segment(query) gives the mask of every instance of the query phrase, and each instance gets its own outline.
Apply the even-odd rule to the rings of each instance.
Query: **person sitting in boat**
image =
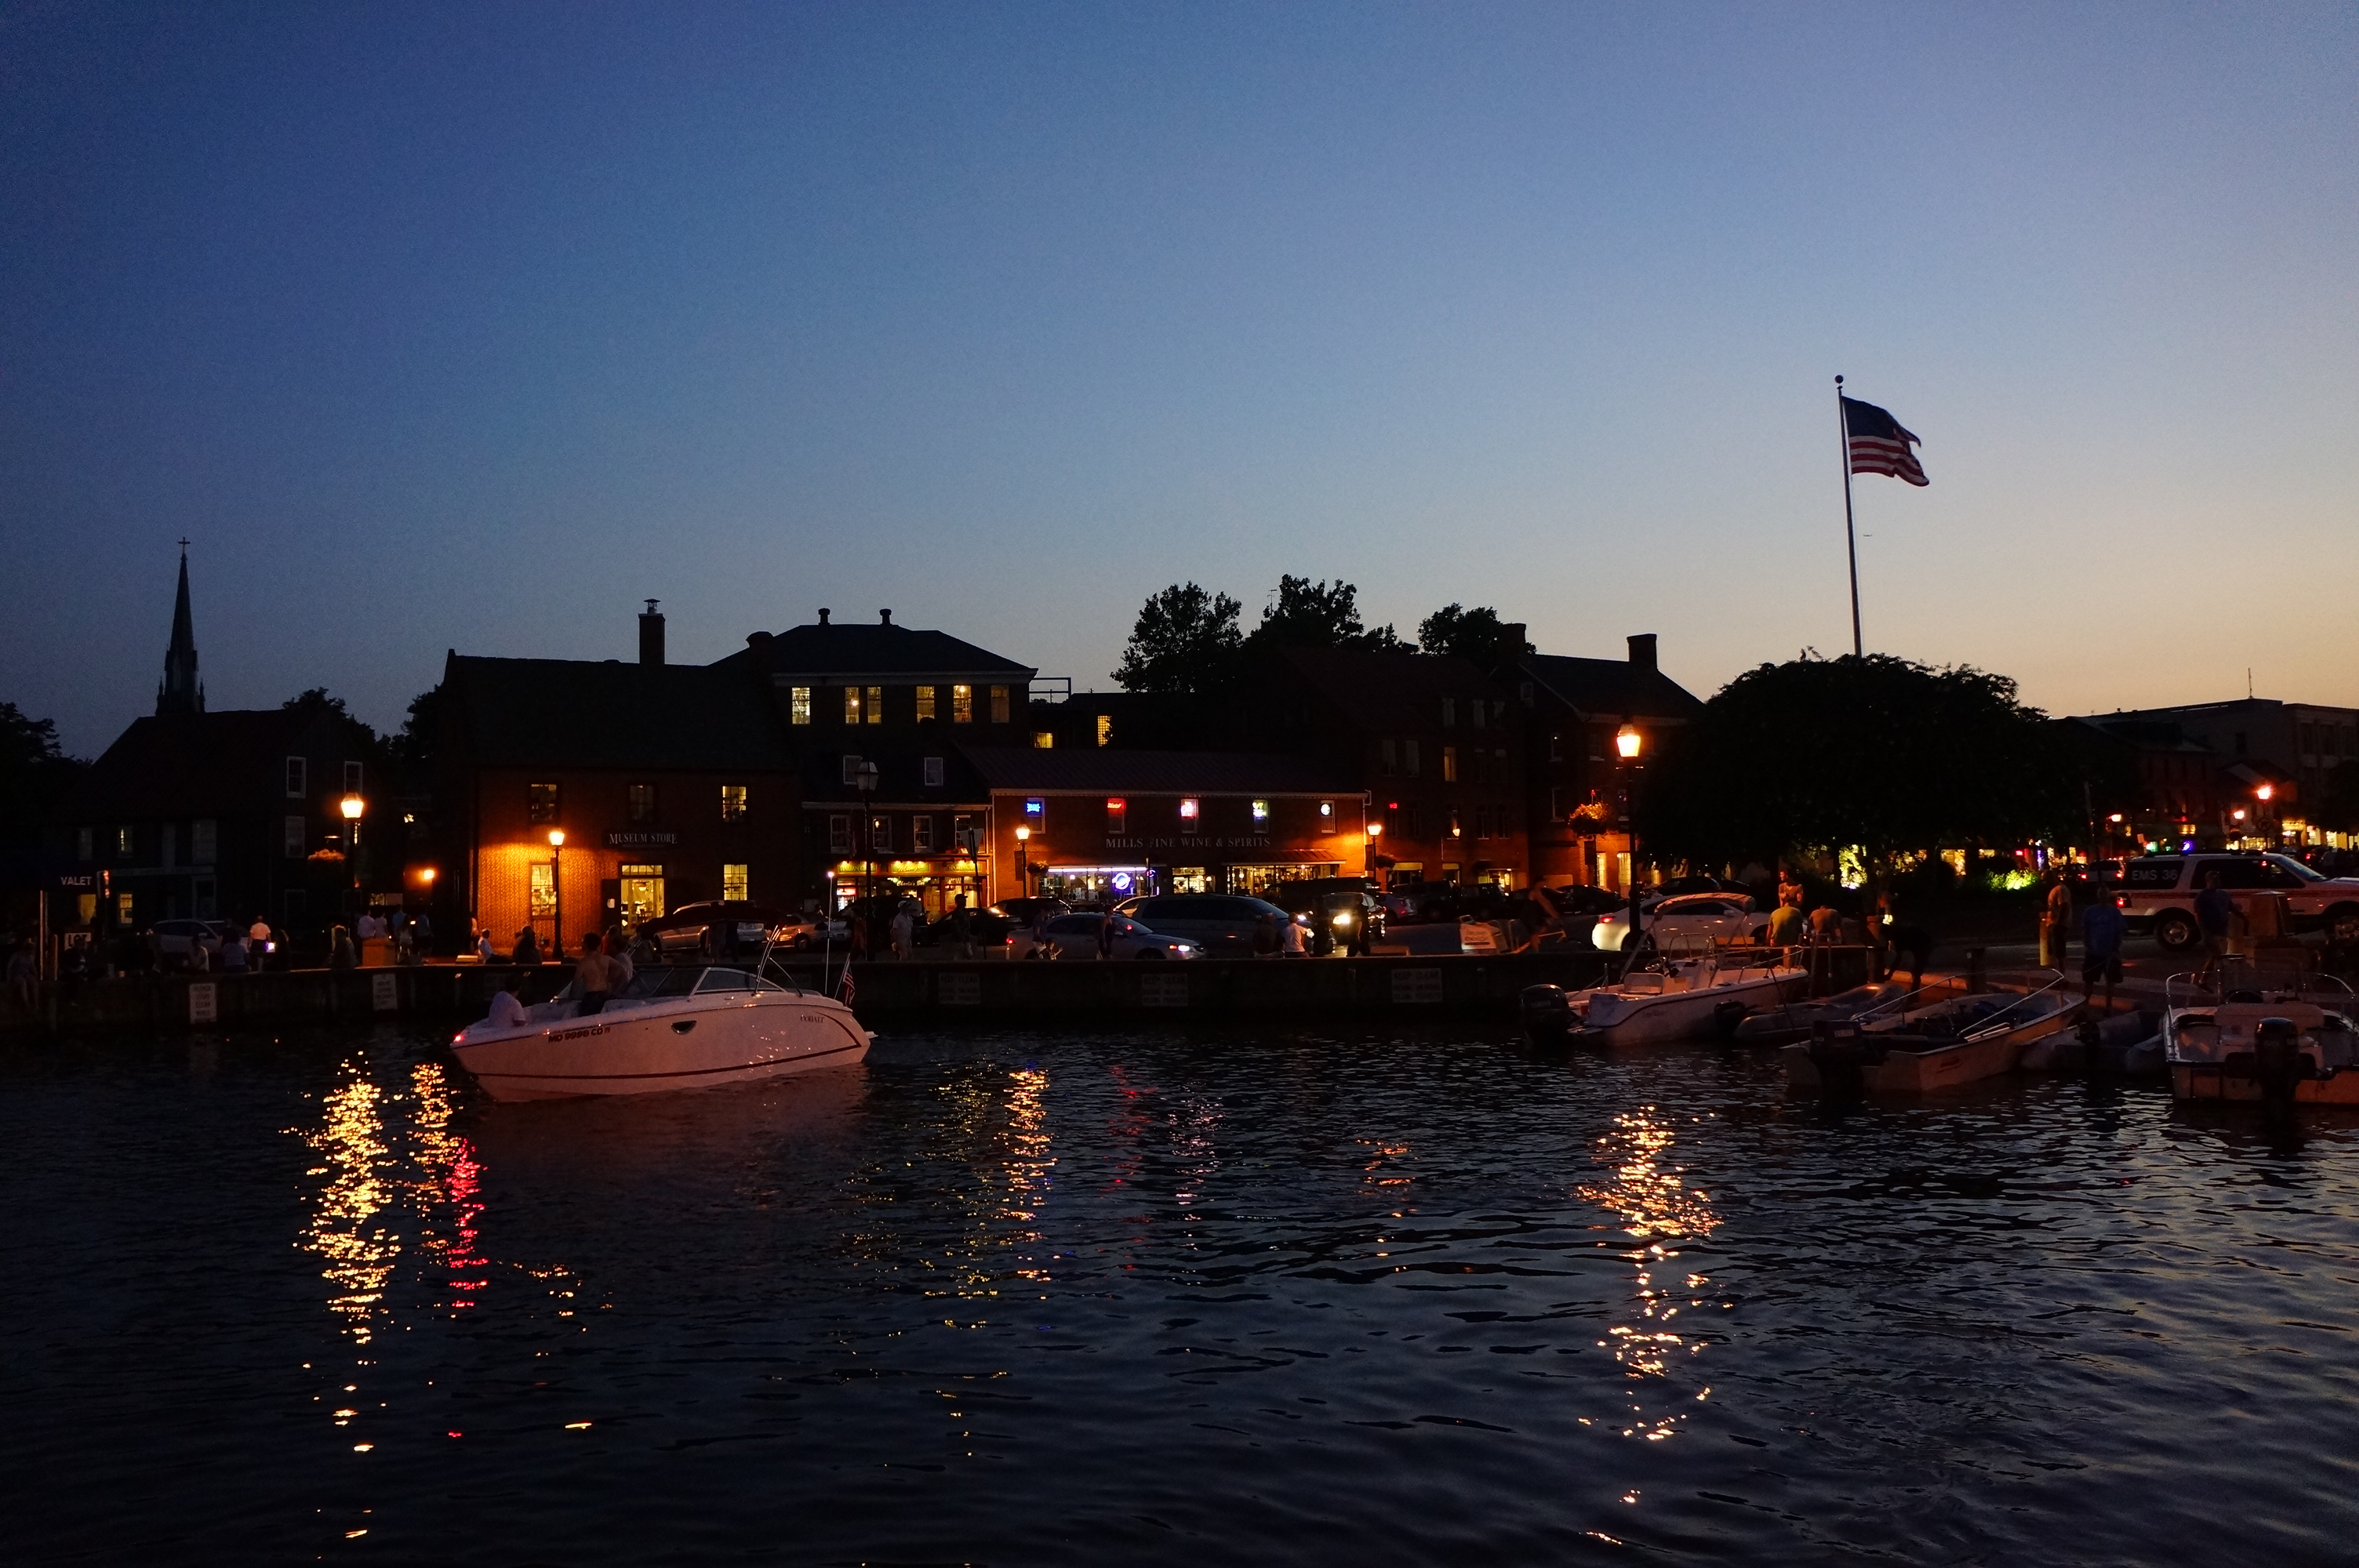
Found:
[[[527,1011],[516,992],[521,987],[521,981],[512,979],[495,994],[490,1005],[488,1022],[495,1028],[505,1029],[520,1026],[527,1021]]]
[[[588,1016],[603,1011],[612,993],[617,970],[615,960],[603,952],[601,937],[594,932],[584,936],[582,941],[582,957],[577,966],[576,978],[582,991],[580,1015]]]

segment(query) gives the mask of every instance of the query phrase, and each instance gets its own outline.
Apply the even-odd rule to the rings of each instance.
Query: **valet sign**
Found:
[[[609,831],[604,836],[605,846],[614,849],[633,849],[677,845],[678,835],[672,832],[644,832]]]

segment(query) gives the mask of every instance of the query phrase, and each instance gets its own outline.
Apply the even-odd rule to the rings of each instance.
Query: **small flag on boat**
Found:
[[[842,968],[837,990],[837,999],[846,1006],[853,1005],[856,990],[855,981],[848,958]]]
[[[1902,427],[1886,409],[1845,396],[1841,399],[1852,474],[1877,474],[1899,478],[1918,487],[1930,483],[1911,448],[1920,439]]]

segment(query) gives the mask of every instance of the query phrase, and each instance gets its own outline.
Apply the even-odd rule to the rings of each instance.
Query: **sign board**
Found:
[[[1150,973],[1140,976],[1141,1005],[1149,1008],[1185,1008],[1189,1006],[1189,978],[1184,974],[1164,973]]]
[[[215,1023],[218,1019],[218,1000],[217,981],[190,982],[188,988],[188,1022],[192,1025]]]
[[[940,1004],[948,1006],[975,1006],[981,1003],[980,975],[965,972],[943,972],[937,977],[937,996]]]
[[[1440,968],[1396,968],[1391,975],[1392,1001],[1396,1004],[1411,1005],[1438,1005],[1443,1001],[1442,977]]]
[[[678,844],[677,832],[652,832],[608,831],[603,835],[606,847],[615,849],[631,849],[658,846],[673,846]]]
[[[398,1008],[397,976],[389,972],[381,972],[371,975],[371,999],[373,1011],[382,1012],[397,1011]]]

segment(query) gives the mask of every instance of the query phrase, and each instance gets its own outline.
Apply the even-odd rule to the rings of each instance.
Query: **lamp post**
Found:
[[[1623,810],[1628,861],[1626,886],[1628,914],[1625,945],[1631,955],[1625,970],[1636,962],[1641,940],[1641,925],[1634,805],[1638,760],[1643,749],[1643,736],[1627,717],[1614,737],[1622,777]]]
[[[875,840],[875,824],[870,815],[870,808],[879,778],[879,769],[874,762],[864,760],[855,770],[854,779],[862,802],[864,872],[863,890],[864,906],[873,896],[873,854]]]
[[[1367,874],[1377,882],[1379,891],[1386,891],[1386,881],[1376,863],[1378,858],[1377,848],[1384,832],[1384,824],[1380,821],[1370,821],[1365,824],[1364,834],[1367,865]]]
[[[361,887],[359,854],[360,823],[365,809],[365,801],[356,793],[344,795],[340,803],[340,812],[345,822],[345,851],[351,888],[357,896]],[[356,895],[353,902],[356,905],[361,902]]]
[[[1019,824],[1015,830],[1018,884],[1018,896],[1028,896],[1028,869],[1026,857],[1027,842],[1031,833],[1030,826]]]
[[[561,885],[561,849],[566,836],[561,829],[551,828],[547,835],[552,852],[552,943],[557,957],[561,961],[563,953]]]

